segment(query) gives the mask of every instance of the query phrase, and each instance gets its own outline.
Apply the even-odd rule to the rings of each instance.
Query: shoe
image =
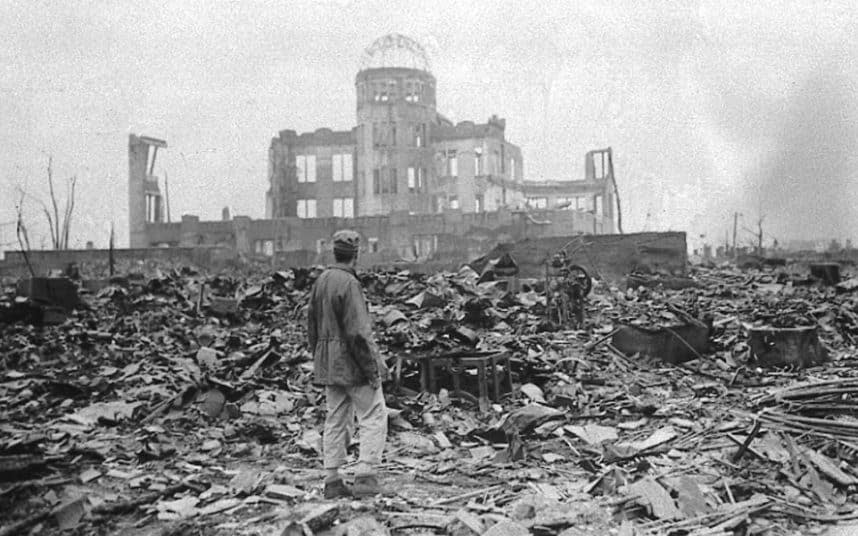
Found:
[[[352,492],[354,496],[359,498],[375,496],[381,493],[381,489],[376,475],[372,474],[355,476],[354,484],[352,488]]]
[[[325,482],[324,487],[324,499],[334,499],[339,498],[352,497],[352,493],[341,478],[329,482]]]

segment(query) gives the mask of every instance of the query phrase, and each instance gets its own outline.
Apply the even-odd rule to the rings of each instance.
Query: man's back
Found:
[[[321,274],[315,283],[311,292],[308,313],[308,334],[310,349],[314,356],[315,383],[325,385],[355,385],[367,382],[378,374],[377,362],[371,348],[371,325],[361,287],[352,268],[342,265],[334,265]]]
[[[311,302],[311,307],[315,314],[318,337],[343,337],[337,318],[342,316],[343,305],[348,296],[351,284],[356,277],[345,269],[338,267],[329,267],[320,275],[313,286],[310,298]]]

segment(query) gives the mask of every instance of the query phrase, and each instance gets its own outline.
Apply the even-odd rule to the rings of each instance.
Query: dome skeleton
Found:
[[[377,39],[364,51],[360,63],[360,70],[377,68],[398,67],[411,68],[431,72],[429,59],[425,49],[416,41],[406,36],[396,33],[391,33]]]

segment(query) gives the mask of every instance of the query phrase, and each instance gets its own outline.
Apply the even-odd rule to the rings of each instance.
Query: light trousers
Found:
[[[357,416],[360,433],[359,462],[374,468],[380,465],[387,435],[387,410],[381,385],[375,389],[368,384],[357,386],[326,386],[326,415],[323,440],[324,466],[327,470],[337,469],[346,463],[347,447],[350,442],[355,418]]]

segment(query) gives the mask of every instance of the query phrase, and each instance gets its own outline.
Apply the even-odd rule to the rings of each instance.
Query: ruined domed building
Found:
[[[184,216],[181,223],[165,222],[156,179],[147,175],[149,138],[130,137],[131,172],[130,183],[131,247],[220,245],[265,255],[305,251],[308,257],[325,251],[325,243],[337,228],[352,227],[363,234],[371,260],[425,259],[445,252],[461,256],[474,255],[501,241],[580,234],[608,234],[614,232],[613,173],[609,149],[587,153],[580,175],[547,182],[526,181],[522,150],[506,138],[505,120],[494,115],[484,122],[462,121],[455,124],[436,111],[436,79],[431,72],[429,59],[421,44],[405,36],[393,34],[378,38],[364,53],[355,79],[356,125],[345,132],[322,127],[306,134],[282,129],[270,144],[265,221],[236,216],[220,222],[201,222],[193,216]]]

